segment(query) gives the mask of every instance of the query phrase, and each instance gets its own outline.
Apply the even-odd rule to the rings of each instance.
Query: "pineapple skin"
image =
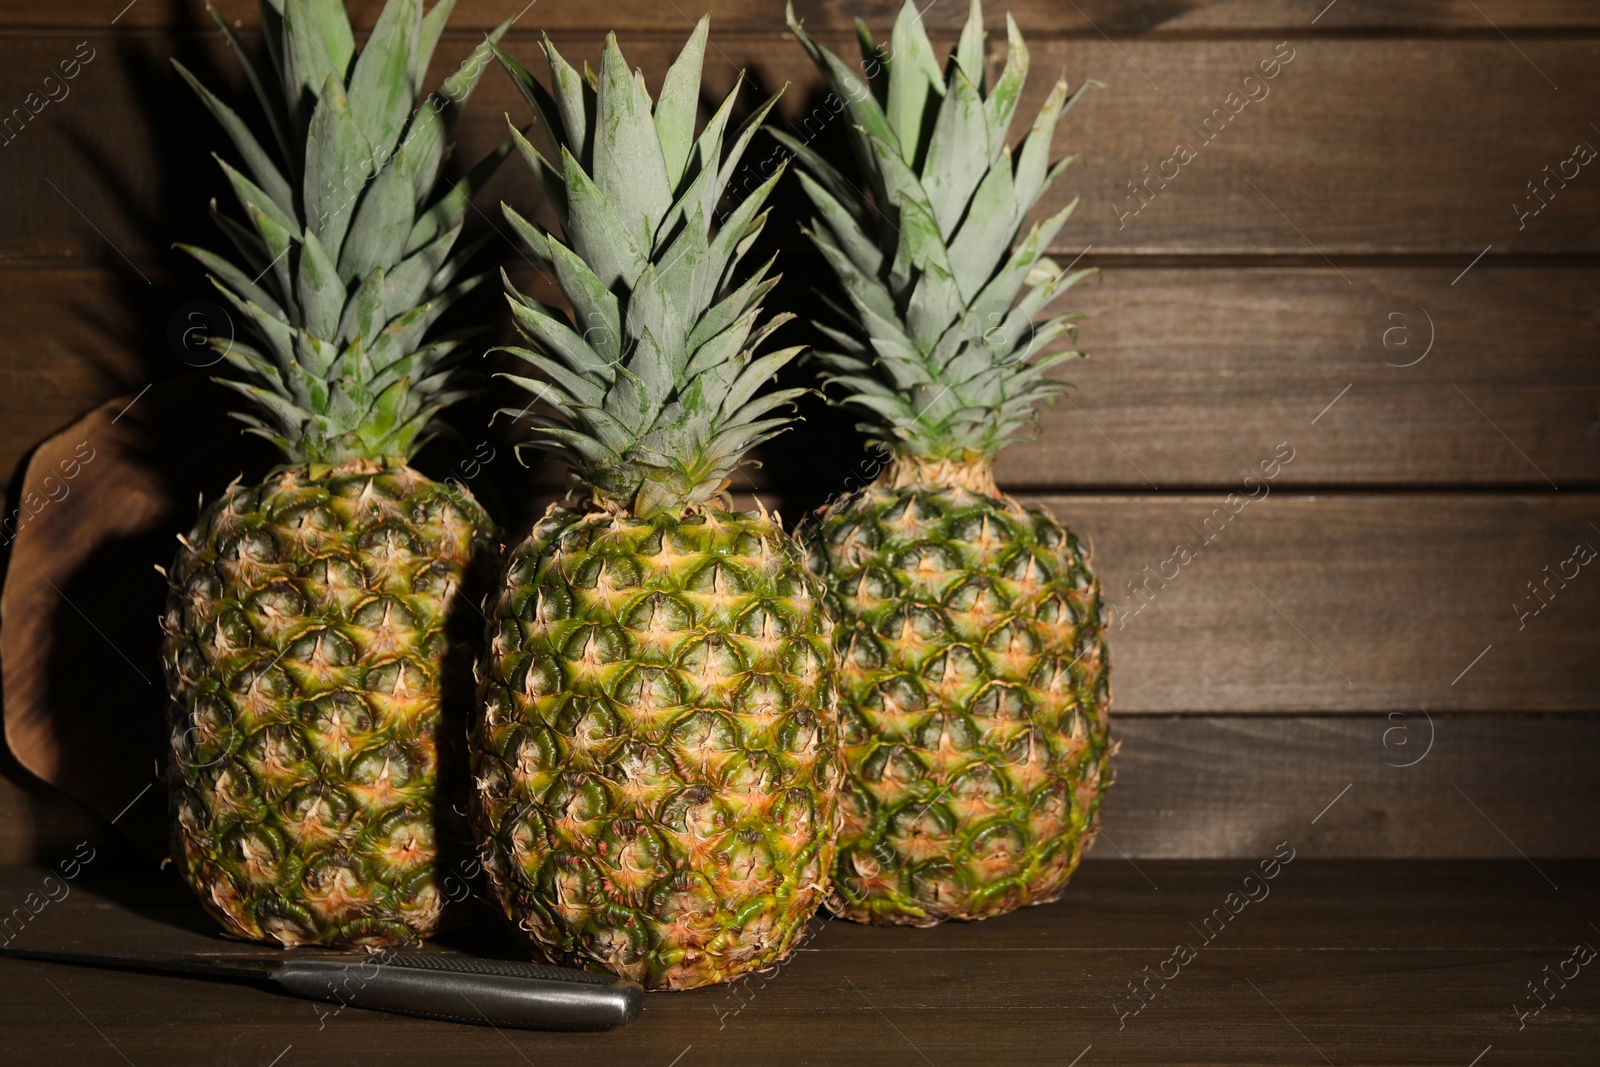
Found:
[[[434,482],[407,466],[359,460],[333,467],[286,466],[255,487],[235,484],[203,511],[176,558],[164,623],[164,667],[173,696],[168,780],[175,856],[182,876],[230,935],[255,941],[375,949],[417,941],[438,929],[444,904],[441,886],[447,862],[471,855],[465,821],[453,813],[465,798],[465,779],[450,781],[449,767],[461,763],[477,615],[461,620],[475,576],[490,559],[493,522],[463,487]]]
[[[552,961],[601,967],[655,989],[683,989],[723,982],[783,960],[825,897],[834,854],[842,770],[828,617],[797,545],[769,517],[708,509],[644,520],[618,511],[569,509],[556,504],[510,554],[504,583],[489,605],[488,649],[480,671],[481,715],[473,730],[474,807],[488,885],[504,914]]]
[[[839,671],[842,740],[847,772],[841,799],[843,819],[829,910],[860,923],[930,926],[949,919],[981,919],[1057,899],[1097,831],[1099,806],[1110,779],[1108,721],[1110,693],[1102,592],[1075,537],[1046,510],[1002,495],[985,475],[971,485],[905,481],[903,462],[862,491],[820,511],[802,531],[812,568],[828,585]]]

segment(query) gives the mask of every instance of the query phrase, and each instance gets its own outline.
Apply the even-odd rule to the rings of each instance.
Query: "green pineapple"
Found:
[[[1029,61],[1014,20],[1005,70],[992,88],[986,80],[981,7],[975,0],[957,50],[942,76],[914,5],[906,3],[885,54],[859,22],[867,79],[808,37],[789,10],[789,24],[849,109],[860,178],[856,184],[791,135],[773,131],[803,163],[802,182],[819,215],[810,236],[850,299],[819,358],[849,405],[867,414],[862,429],[894,453],[888,469],[868,488],[820,511],[804,533],[834,606],[847,779],[831,909],[859,922],[919,924],[984,917],[1057,898],[1094,835],[1108,773],[1108,669],[1100,588],[1076,539],[1043,508],[1023,506],[997,489],[991,471],[996,454],[1060,385],[1043,374],[1078,352],[1039,353],[1073,328],[1071,313],[1036,324],[1033,317],[1089,271],[1066,272],[1043,254],[1073,206],[1023,232],[1029,211],[1070,160],[1048,165],[1056,120],[1077,97],[1059,81],[1016,152],[1006,141]]]
[[[440,180],[446,137],[489,56],[487,43],[430,98],[421,94],[427,66],[454,0],[442,0],[424,16],[419,0],[389,0],[359,55],[338,0],[263,0],[266,57],[253,56],[219,17],[269,120],[266,143],[180,65],[179,69],[230,136],[249,174],[222,163],[248,224],[212,211],[236,249],[232,259],[189,247],[248,328],[250,341],[215,338],[212,344],[242,375],[224,382],[252,402],[235,416],[280,449],[287,462],[259,485],[234,484],[201,514],[170,571],[164,660],[172,701],[168,780],[179,871],[231,935],[288,944],[382,947],[426,937],[441,921],[442,853],[465,845],[467,829],[453,812],[466,798],[440,793],[440,762],[461,758],[477,616],[460,632],[469,569],[491,549],[492,523],[465,488],[430,481],[407,462],[438,430],[437,413],[465,395],[456,368],[464,338],[430,335],[430,327],[455,299],[483,279],[461,276],[470,249],[453,253],[468,200],[510,146],[452,185]]]
[[[531,104],[556,156],[517,141],[559,215],[565,244],[506,208],[507,218],[552,270],[575,313],[573,320],[507,288],[512,310],[532,349],[513,349],[543,380],[515,379],[549,405],[537,443],[569,464],[581,499],[552,506],[510,555],[504,580],[489,602],[490,639],[480,670],[483,717],[471,735],[478,821],[489,885],[506,915],[552,959],[604,967],[654,988],[685,988],[720,982],[783,959],[824,897],[833,855],[840,767],[828,621],[801,552],[769,513],[733,513],[725,490],[748,449],[780,432],[789,419],[775,413],[803,390],[758,391],[799,349],[755,354],[782,315],[758,325],[771,262],[737,285],[733,273],[762,228],[775,175],[712,230],[713,210],[771,100],[723,144],[736,89],[696,137],[696,105],[709,22],[704,18],[667,75],[656,103],[608,36],[599,73],[574,71],[546,40],[549,92],[510,56],[500,56]]]

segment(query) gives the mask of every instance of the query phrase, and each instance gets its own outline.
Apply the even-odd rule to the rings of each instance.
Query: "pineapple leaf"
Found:
[[[338,256],[351,219],[356,201],[368,181],[374,156],[369,143],[359,127],[339,82],[330,74],[312,117],[307,136],[306,162],[302,197],[305,208],[307,227],[316,233],[331,256]]]
[[[329,51],[322,21],[329,13],[329,5],[339,7],[339,17],[344,18],[342,6],[335,0],[283,0],[282,5],[274,4],[280,16],[278,26],[268,25],[266,36],[269,42],[286,41],[279,62],[285,94],[291,114],[303,118],[316,102],[322,88],[330,77],[343,87],[353,51],[353,37],[349,51],[338,48]],[[325,28],[337,31],[337,27],[331,23]]]
[[[375,172],[386,164],[399,141],[413,108],[415,96],[411,74],[412,61],[417,52],[421,17],[421,0],[388,0],[365,46],[356,60],[348,93],[349,105],[358,126],[371,149],[370,169]]]
[[[493,53],[502,66],[512,78],[522,96],[532,110],[551,145],[556,151],[568,144],[566,134],[555,100],[524,65],[496,44],[493,48]],[[515,128],[508,116],[508,124]]]
[[[336,336],[338,343],[347,343],[355,338],[373,338],[386,320],[385,295],[387,284],[385,272],[381,267],[375,267],[347,303],[343,311]]]
[[[256,376],[268,388],[281,394],[286,389],[280,370],[253,347],[236,339],[230,340],[218,337],[207,339],[218,354],[228,363]]]
[[[1049,158],[1054,132],[1059,119],[1065,110],[1078,100],[1093,83],[1085,81],[1069,99],[1065,77],[1056,83],[1017,154],[1015,173],[1016,196],[1020,208],[1025,212],[1031,208],[1046,187],[1046,174],[1050,171]]]
[[[552,311],[512,291],[508,293],[509,302],[520,332],[548,354],[558,359],[575,373],[607,385],[616,377],[613,364],[598,353]]]
[[[220,209],[217,201],[214,197],[208,204],[208,212],[213,221],[229,239],[238,254],[244,269],[258,282],[267,269],[269,264],[264,244],[259,235],[224,213]]]
[[[806,143],[786,132],[769,126],[767,132],[798,159],[804,167],[854,219],[859,227],[865,229],[869,224],[869,218],[860,193],[836,168]]]
[[[984,103],[976,86],[961,68],[953,73],[950,88],[939,111],[922,174],[921,184],[946,241],[951,238],[972,197],[996,160],[986,150],[988,136]]]
[[[343,78],[349,71],[351,59],[355,50],[353,34],[342,0],[306,0],[301,9],[310,16],[320,42],[320,51],[336,72]]]
[[[286,162],[296,160],[296,153],[291,145],[284,126],[282,91],[269,92],[265,78],[268,74],[222,14],[214,8],[210,8],[210,13],[240,64],[266,117],[282,159]]]
[[[553,257],[549,247],[549,238],[544,232],[502,201],[501,205],[502,213],[515,231],[528,245],[534,256],[548,263]]]
[[[275,299],[230,261],[205,249],[185,244],[175,246],[202,264],[216,280],[226,285],[236,294],[263,307],[281,321],[287,321],[284,312]]]
[[[785,91],[786,85],[756,108],[741,125],[718,171],[717,185],[726,186],[730,181],[752,138]]]
[[[786,12],[788,26],[807,50],[835,93],[847,101],[856,124],[869,134],[900,148],[896,128],[863,81],[832,52],[819,44],[805,31],[794,15],[792,0],[788,1]],[[892,86],[895,70],[904,61],[899,46],[892,48],[894,60],[888,67]]]
[[[938,221],[916,176],[900,158],[892,145],[876,138],[870,138],[872,150],[880,164],[889,202],[898,212],[899,233],[898,250],[894,266],[897,273],[912,268],[938,267],[949,272],[948,254]]]
[[[698,347],[684,371],[684,376],[692,380],[712,368],[733,360],[744,350],[746,341],[760,315],[760,309],[756,308],[737,320],[727,328]]]
[[[401,150],[369,186],[356,213],[339,258],[339,275],[346,283],[355,283],[365,278],[377,267],[389,269],[397,264],[406,248],[413,228],[413,188],[407,171]]]
[[[1025,42],[1015,21],[1008,12],[1007,18],[1008,52],[1005,66],[1000,77],[986,98],[985,103],[989,134],[989,151],[991,158],[1000,153],[1006,141],[1012,119],[1026,81],[1030,58]]]
[[[638,387],[638,421],[633,424],[641,428],[650,426],[661,409],[671,396],[676,385],[676,378],[670,357],[648,326],[644,326],[639,334],[630,338],[633,344],[632,353],[626,364],[626,372],[636,380]],[[605,409],[620,416],[618,409],[613,409],[608,402]]]
[[[555,387],[561,390],[575,403],[591,407],[599,406],[603,402],[604,388],[579,374],[574,373],[557,360],[551,359],[538,352],[518,347],[506,347],[499,350],[516,356],[533,366]],[[531,391],[537,387],[533,380],[507,375],[508,379]]]
[[[658,242],[671,238],[679,225],[695,217],[697,211],[702,224],[701,237],[704,241],[709,235],[703,228],[715,214],[718,199],[724,191],[720,168],[723,138],[731,111],[738,94],[737,85],[709,121],[697,140],[685,166],[694,168],[694,176],[662,221],[655,236]],[[742,72],[738,79],[742,85]]]
[[[661,144],[652,119],[648,97],[630,73],[613,34],[608,34],[604,50],[598,97],[598,119],[594,137],[592,174],[594,185],[615,212],[633,246],[646,249],[673,200]]]
[[[705,52],[709,33],[710,15],[705,15],[699,20],[688,42],[667,71],[655,109],[654,120],[669,186],[672,191],[679,190],[695,141],[694,131]]]
[[[775,254],[745,282],[733,292],[708,310],[695,325],[686,343],[692,353],[730,327],[751,308],[757,307],[778,282],[778,278],[766,279],[776,259]]]
[[[303,312],[304,328],[320,338],[330,338],[335,336],[345,302],[346,288],[336,264],[312,230],[306,228],[299,258],[296,293]]]
[[[722,401],[720,412],[723,418],[732,421],[732,416],[750,400],[757,390],[804,350],[803,346],[777,350],[752,360],[742,370]]]
[[[431,290],[436,290],[436,276],[443,266],[460,234],[462,228],[459,224],[404,258],[391,270],[385,272],[383,314],[392,317],[417,304]]]
[[[276,392],[245,382],[220,377],[213,380],[248,397],[258,406],[276,418],[278,425],[288,428],[290,433],[295,433],[306,420],[304,411]],[[261,433],[288,451],[286,435],[274,435],[265,432]]]
[[[858,16],[854,23],[864,71],[868,78],[874,97],[881,107],[887,104],[888,88],[888,69],[892,62],[892,56],[885,50],[881,49],[874,39],[866,22]]]
[[[294,222],[291,213],[283,211],[265,191],[218,156],[214,156],[232,186],[236,198],[249,214],[259,213],[282,231],[293,231],[298,228]]]
[[[858,270],[869,276],[877,276],[884,264],[883,253],[862,229],[856,219],[845,209],[831,193],[808,174],[801,170],[798,176],[803,189],[816,208],[838,247],[845,252]]]
[[[543,41],[543,47],[550,69],[552,89],[565,133],[562,146],[583,166],[587,166],[591,157],[593,120],[596,101],[575,69],[564,60],[546,35]]]
[[[292,297],[295,291],[291,276],[288,254],[297,241],[294,234],[289,230],[280,228],[273,219],[254,205],[248,205],[247,209],[252,223],[273,256],[270,266],[281,292]]]
[[[634,239],[634,231],[625,225],[604,194],[582,169],[576,158],[563,149],[564,180],[568,189],[567,236],[573,248],[607,289],[618,284],[631,286],[645,267],[647,259]],[[650,247],[647,234],[644,247]]]
[[[956,66],[982,95],[986,88],[986,66],[984,56],[984,42],[985,38],[981,0],[970,0],[968,19],[963,28],[954,58]]]
[[[240,154],[258,186],[286,216],[294,213],[294,197],[287,180],[238,115],[201,84],[186,67],[174,60],[174,66],[226,132]]]
[[[534,172],[550,205],[564,225],[567,214],[566,188],[561,174],[545,157],[507,118],[511,131],[511,139],[520,154]]]
[[[586,342],[610,362],[617,363],[623,356],[621,314],[617,298],[600,280],[583,259],[557,240],[549,239],[548,245],[560,288],[573,307],[576,317],[576,328]]]
[[[294,329],[276,317],[268,310],[236,294],[215,279],[211,279],[213,285],[233,307],[241,313],[281,366],[286,366],[293,361],[294,341]]]
[[[403,245],[403,252],[409,254],[436,238],[438,234],[459,228],[472,199],[487,183],[510,152],[512,143],[506,139],[474,166],[418,217]]]
[[[510,23],[506,23],[495,29],[442,84],[440,89],[426,99],[416,110],[402,142],[402,153],[407,161],[415,189],[415,203],[418,207],[431,195],[436,185],[444,155],[445,140],[456,125],[485,68],[497,41]]]
[[[412,55],[409,71],[413,97],[418,99],[422,96],[428,70],[436,46],[457,0],[439,0],[421,19],[415,50]]]
[[[965,300],[972,301],[995,272],[1015,237],[1020,218],[1027,211],[1017,201],[1013,191],[1010,161],[1002,155],[985,175],[958,234],[950,246],[950,260],[958,287]]]
[[[909,166],[918,166],[930,107],[937,106],[934,98],[945,94],[943,78],[922,21],[921,13],[911,0],[905,0],[891,32],[890,39],[895,61],[890,69],[887,118],[896,136],[903,161]]]
[[[724,222],[710,246],[708,258],[701,270],[695,289],[693,304],[697,307],[706,306],[713,300],[720,284],[740,253],[739,246],[764,224],[764,217],[758,218],[758,213],[785,172],[786,167],[780,166],[773,175],[739,205]]]
[[[813,232],[809,234],[818,249],[829,262],[851,301],[862,314],[872,313],[890,321],[898,317],[893,297],[876,276],[862,271],[829,236]]]

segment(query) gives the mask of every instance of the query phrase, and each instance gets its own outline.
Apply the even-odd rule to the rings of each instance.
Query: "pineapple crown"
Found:
[[[438,432],[437,412],[469,394],[457,368],[466,334],[428,338],[429,329],[451,303],[486,277],[460,277],[476,245],[452,256],[469,200],[509,151],[508,143],[441,192],[446,142],[505,24],[419,106],[429,62],[455,0],[440,0],[424,15],[421,0],[388,0],[359,54],[341,0],[260,0],[266,54],[254,55],[215,9],[213,16],[238,57],[271,131],[268,144],[182,65],[174,64],[229,135],[248,174],[217,157],[249,225],[210,209],[237,252],[232,258],[180,244],[209,270],[213,284],[244,317],[254,343],[213,337],[212,344],[243,378],[217,380],[250,398],[256,410],[234,413],[254,433],[273,441],[293,463],[337,465],[359,459],[404,462]]]
[[[720,495],[749,449],[780,432],[792,419],[778,412],[806,389],[758,390],[802,350],[797,347],[756,356],[759,345],[791,315],[775,315],[759,326],[762,300],[777,282],[770,260],[741,284],[733,285],[734,272],[766,224],[763,205],[782,174],[781,168],[733,210],[713,233],[715,208],[745,149],[778,96],[764,102],[725,145],[724,136],[744,76],[696,137],[697,104],[710,17],[702,18],[668,73],[653,105],[640,72],[630,70],[612,34],[607,37],[599,71],[576,72],[545,38],[551,88],[547,90],[511,56],[497,50],[549,138],[548,157],[513,128],[513,140],[541,182],[565,242],[503,205],[506,217],[538,258],[549,264],[573,317],[505,287],[520,332],[533,347],[506,349],[535,368],[543,380],[507,375],[554,411],[532,417],[540,433],[532,445],[560,456],[600,504],[641,515],[680,514]]]
[[[1037,420],[1036,403],[1066,388],[1044,376],[1048,369],[1081,353],[1043,350],[1063,333],[1075,339],[1077,312],[1036,323],[1033,318],[1092,269],[1069,273],[1044,254],[1078,201],[1021,234],[1033,206],[1076,156],[1049,163],[1056,122],[1093,81],[1069,95],[1064,75],[1055,85],[1021,145],[1013,152],[1006,139],[1027,76],[1029,56],[1017,24],[1007,15],[1009,49],[1003,72],[992,87],[987,83],[981,3],[971,0],[969,17],[945,72],[941,72],[916,6],[908,0],[894,24],[887,50],[875,44],[864,22],[856,20],[865,78],[805,32],[788,6],[788,23],[852,118],[851,143],[865,192],[798,137],[777,129],[769,131],[800,160],[802,185],[819,215],[807,233],[834,271],[854,310],[834,306],[845,328],[820,327],[833,344],[815,355],[828,370],[826,381],[847,390],[845,402],[869,414],[859,428],[902,455],[963,463],[992,460],[1018,429]]]

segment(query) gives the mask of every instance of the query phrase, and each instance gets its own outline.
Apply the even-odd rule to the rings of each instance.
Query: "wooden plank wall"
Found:
[[[1600,320],[1600,174],[1576,161],[1600,143],[1591,104],[1600,89],[1600,6],[1571,0],[1275,0],[1015,1],[1036,70],[1023,108],[1037,107],[1054,71],[1106,83],[1066,120],[1060,148],[1085,154],[1044,207],[1083,197],[1054,254],[1104,269],[1080,294],[1088,362],[1069,365],[1075,392],[1043,415],[1039,439],[1005,455],[1001,483],[1051,506],[1090,541],[1118,617],[1112,634],[1120,779],[1107,805],[1105,858],[1251,855],[1316,816],[1307,854],[1334,856],[1595,856],[1598,788],[1589,764],[1600,744],[1600,572],[1570,563],[1579,544],[1600,546]],[[0,1],[0,115],[22,103],[62,61],[79,60],[68,90],[0,147],[0,470],[10,477],[31,446],[93,405],[179,371],[161,336],[173,309],[203,292],[196,274],[165,250],[172,239],[207,238],[203,203],[222,186],[206,154],[223,139],[168,70],[174,54],[215,81],[234,80],[217,36],[192,0]],[[790,82],[780,117],[826,147],[838,133],[810,63],[783,30],[779,0],[716,3],[708,92],[724,93],[742,68],[766,91]],[[609,27],[654,85],[691,25],[677,3],[538,0],[507,39],[530,62],[543,29],[570,55],[593,57]],[[846,420],[812,406],[807,425],[769,450],[748,485],[792,513],[838,490],[862,462]],[[50,851],[87,824],[45,794],[0,788],[0,855]],[[502,136],[506,111],[526,121],[509,81],[491,71],[460,132],[460,158],[474,158]],[[789,187],[767,234],[793,280],[779,293],[807,311],[806,279],[817,271],[795,229],[803,213]],[[843,51],[855,14],[886,28],[896,7],[888,0],[799,0],[806,24]],[[453,63],[520,2],[462,0],[439,59]],[[942,48],[966,15],[961,0],[934,0],[923,16]],[[536,212],[538,194],[515,163],[498,178],[492,194]],[[220,11],[250,27],[253,3],[218,0]],[[369,27],[379,0],[353,0],[356,20]],[[1245,86],[1247,73],[1276,58],[1276,77]],[[511,256],[519,283],[540,287],[536,269]],[[1276,459],[1276,476],[1263,485],[1244,478]]]

